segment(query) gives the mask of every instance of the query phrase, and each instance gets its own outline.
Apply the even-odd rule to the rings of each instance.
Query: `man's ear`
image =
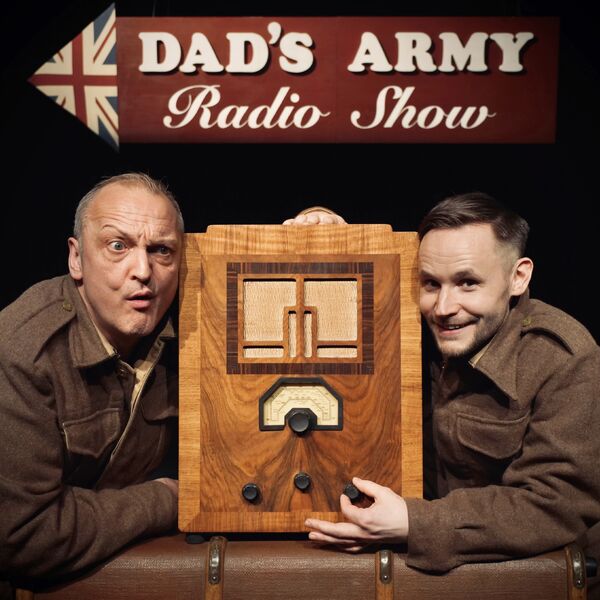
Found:
[[[79,240],[71,236],[68,240],[68,246],[69,250],[68,263],[69,271],[72,278],[76,281],[81,281],[83,277],[80,246]]]
[[[512,269],[511,277],[510,296],[521,296],[527,289],[532,276],[533,268],[533,261],[527,257],[523,257],[518,259]]]

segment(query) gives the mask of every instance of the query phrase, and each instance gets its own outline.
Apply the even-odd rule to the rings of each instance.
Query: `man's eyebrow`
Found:
[[[473,278],[478,279],[479,275],[472,269],[464,269],[453,274],[453,276],[452,276],[454,280],[460,280],[469,278]]]
[[[122,237],[129,238],[132,236],[113,224],[104,224],[100,229],[101,232],[104,232],[106,230],[112,230],[118,234]]]
[[[159,236],[151,239],[149,244],[150,246],[161,245],[174,245],[178,243],[178,236]]]
[[[420,269],[419,272],[419,277],[422,279],[435,279],[437,278],[426,270],[422,269]]]
[[[170,245],[177,244],[179,238],[175,235],[166,235],[164,236],[160,235],[156,237],[149,240],[149,246],[162,245]],[[101,227],[100,231],[103,232],[107,230],[111,230],[117,233],[121,237],[126,239],[133,240],[137,237],[121,229],[117,226],[113,224],[106,224]]]

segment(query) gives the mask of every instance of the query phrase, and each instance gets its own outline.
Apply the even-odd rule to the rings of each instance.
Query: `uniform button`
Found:
[[[523,327],[527,327],[527,326],[531,325],[532,320],[530,316],[523,318],[522,325]]]
[[[69,312],[73,310],[73,305],[68,301],[64,301],[62,305],[63,310],[67,311]]]

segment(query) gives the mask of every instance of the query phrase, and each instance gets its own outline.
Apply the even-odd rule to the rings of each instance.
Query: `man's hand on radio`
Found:
[[[360,491],[373,499],[373,504],[367,508],[361,508],[354,506],[346,495],[342,495],[340,501],[342,513],[348,521],[335,523],[314,519],[306,519],[305,526],[312,530],[309,534],[309,539],[321,544],[336,544],[349,551],[357,551],[369,544],[383,541],[397,543],[404,543],[408,536],[408,512],[404,499],[388,488],[367,480],[362,480],[355,477],[352,482]]]
[[[285,225],[302,225],[325,224],[345,224],[346,222],[341,216],[330,210],[324,207],[316,206],[302,211],[295,217],[287,220],[282,223]]]

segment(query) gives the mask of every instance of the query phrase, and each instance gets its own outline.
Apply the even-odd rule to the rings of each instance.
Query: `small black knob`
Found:
[[[302,409],[293,409],[288,416],[288,423],[291,429],[296,433],[300,435],[312,428],[312,420],[313,422],[311,411]]]
[[[598,576],[598,564],[597,560],[593,557],[586,557],[585,561],[586,573],[586,577],[591,578]]]
[[[294,484],[296,488],[302,491],[306,491],[311,485],[311,480],[310,475],[304,472],[298,472],[294,477]]]
[[[345,485],[343,492],[352,502],[358,501],[358,500],[362,499],[363,495],[354,484],[350,483]]]
[[[200,544],[206,542],[205,537],[198,533],[187,533],[185,537],[186,542],[189,544]]]
[[[260,495],[260,490],[258,486],[254,483],[248,483],[243,486],[242,491],[242,497],[249,502],[256,502]]]

